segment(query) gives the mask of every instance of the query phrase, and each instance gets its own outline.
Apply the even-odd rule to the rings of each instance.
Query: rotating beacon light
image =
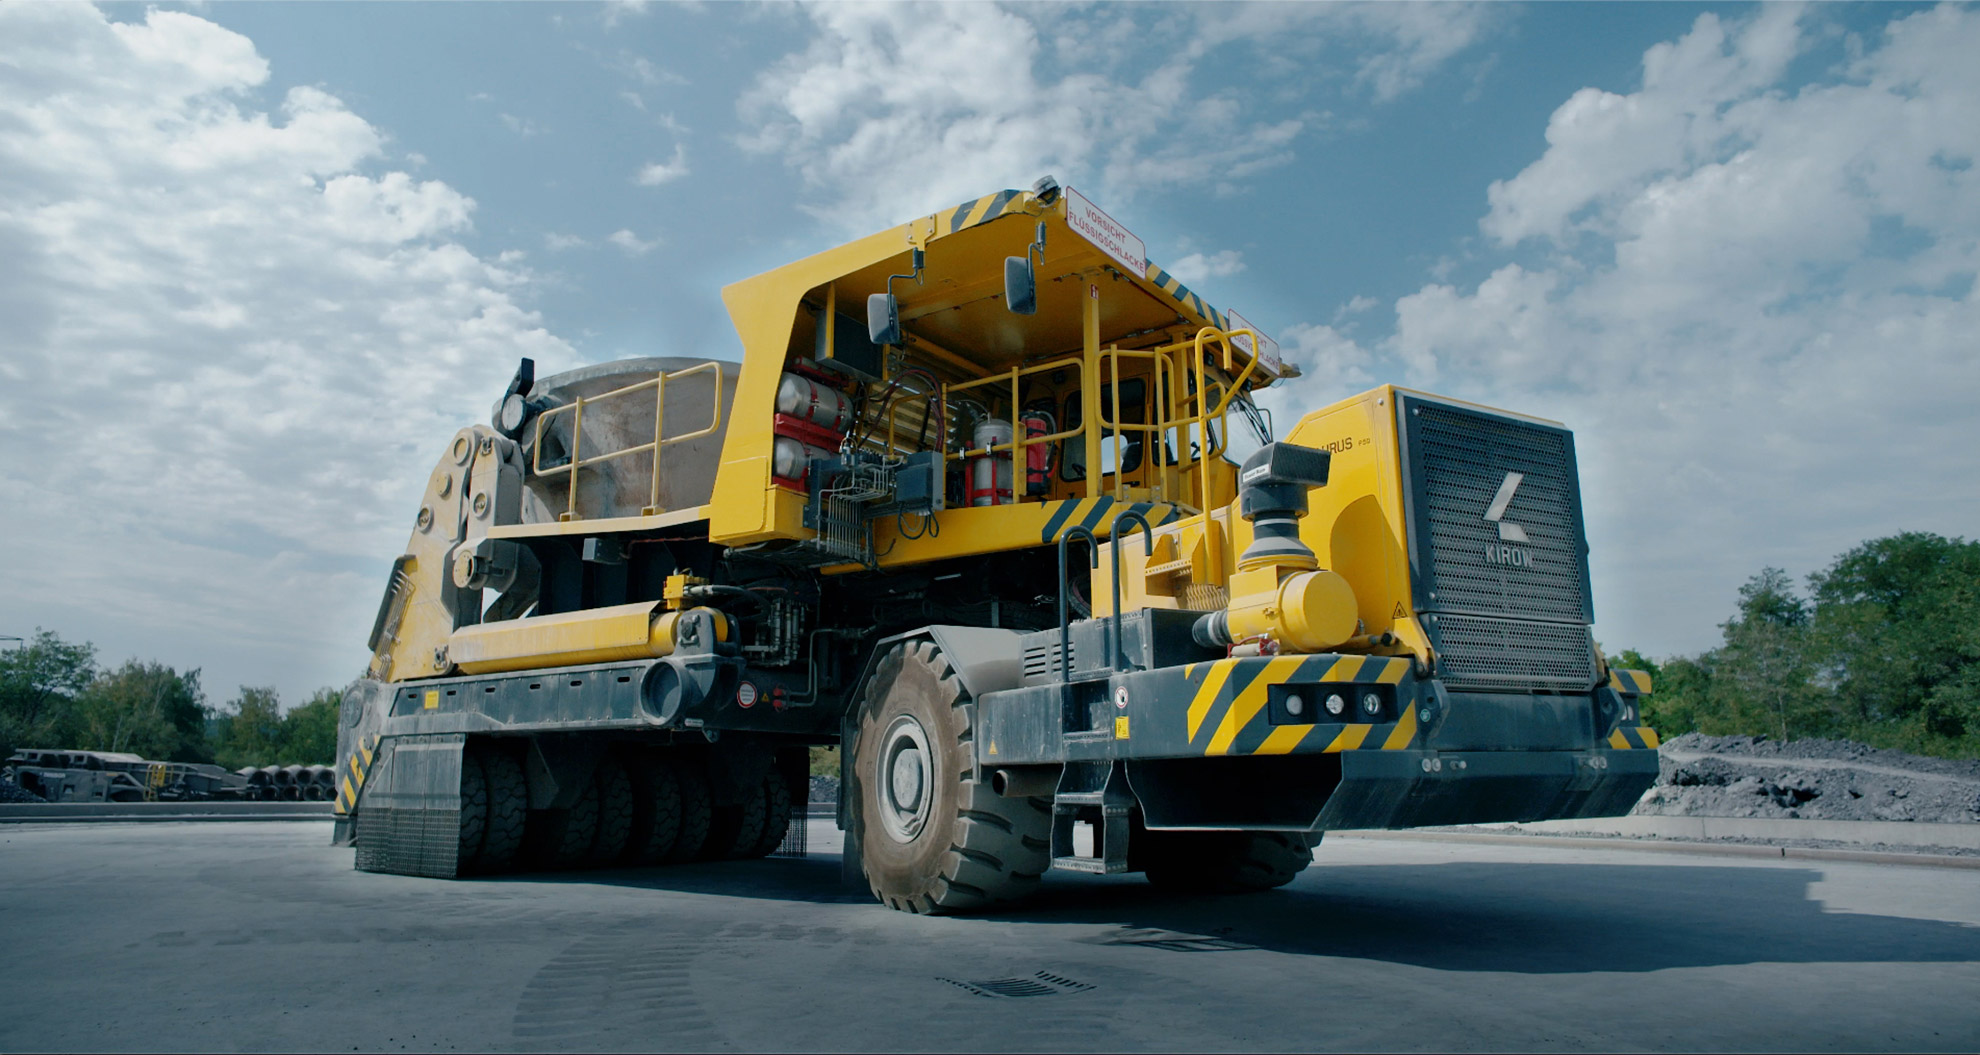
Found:
[[[1240,515],[1253,526],[1253,541],[1238,558],[1238,571],[1231,577],[1228,608],[1204,615],[1193,626],[1193,638],[1207,647],[1221,647],[1267,637],[1286,651],[1308,653],[1328,650],[1352,638],[1357,626],[1357,606],[1351,587],[1341,575],[1318,567],[1317,557],[1298,535],[1298,520],[1308,513],[1307,490],[1327,484],[1331,453],[1280,441],[1265,446],[1245,460],[1239,471]]]

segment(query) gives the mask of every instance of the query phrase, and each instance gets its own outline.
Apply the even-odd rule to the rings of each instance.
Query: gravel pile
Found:
[[[11,804],[45,804],[45,800],[39,796],[20,787],[11,781],[0,780],[0,803]]]
[[[1980,822],[1980,761],[1932,759],[1840,740],[1798,740],[1781,742],[1749,737],[1711,737],[1691,732],[1662,744],[1659,780],[1632,811],[1644,815],[1940,822]]]
[[[812,803],[836,803],[838,799],[839,779],[832,776],[814,775],[809,778],[810,782],[808,800]]]

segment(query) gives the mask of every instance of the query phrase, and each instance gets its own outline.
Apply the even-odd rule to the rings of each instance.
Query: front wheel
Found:
[[[951,666],[931,642],[896,645],[877,665],[862,704],[854,762],[862,864],[874,895],[893,909],[922,913],[982,910],[1022,898],[1034,891],[1049,864],[1051,807],[1044,799],[999,797],[975,765],[974,708]]]
[[[1147,879],[1157,886],[1180,892],[1233,894],[1268,890],[1287,885],[1312,862],[1313,849],[1321,835],[1236,831],[1154,831],[1141,834]]]

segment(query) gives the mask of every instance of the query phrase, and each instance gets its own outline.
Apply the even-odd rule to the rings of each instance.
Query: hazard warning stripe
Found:
[[[381,739],[380,734],[373,734],[360,741],[359,749],[345,760],[344,773],[339,782],[339,791],[334,810],[338,814],[348,813],[354,806],[363,787],[377,747]]]
[[[1652,693],[1651,676],[1645,671],[1612,668],[1606,685],[1611,689],[1625,695],[1645,695]]]
[[[959,232],[1001,217],[1022,201],[1023,192],[1007,189],[966,201],[935,214],[935,235],[939,237]],[[1223,330],[1231,329],[1230,319],[1159,266],[1150,263],[1142,277],[1175,300],[1177,304],[1197,317]]]
[[[1656,749],[1661,741],[1653,729],[1645,726],[1623,726],[1614,731],[1607,740],[1610,747],[1621,750],[1640,749]]]
[[[1409,673],[1411,660],[1404,657],[1320,655],[1279,656],[1263,661],[1241,658],[1189,665],[1184,677],[1193,678],[1198,667],[1207,667],[1185,713],[1188,739],[1195,744],[1210,730],[1203,749],[1206,755],[1230,754],[1264,710],[1270,686],[1289,683],[1330,683],[1397,684]],[[1395,750],[1408,747],[1415,739],[1417,727],[1414,709],[1408,707],[1393,726],[1313,724],[1279,726],[1266,734],[1256,748],[1237,748],[1238,753],[1285,754],[1295,750],[1313,735],[1333,735],[1323,752],[1365,749]],[[1370,735],[1376,728],[1389,730],[1379,739]]]

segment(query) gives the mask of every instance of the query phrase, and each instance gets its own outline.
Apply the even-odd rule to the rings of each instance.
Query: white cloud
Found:
[[[1243,272],[1245,268],[1241,251],[1226,250],[1207,255],[1201,252],[1190,252],[1164,268],[1173,276],[1186,285],[1195,286],[1210,278],[1223,278]]]
[[[643,240],[628,229],[621,229],[608,236],[607,241],[618,247],[630,256],[643,256],[661,244],[659,239]]]
[[[1053,79],[1038,74],[1042,24],[1062,34],[1078,16],[1063,8],[1041,24],[1031,20],[1036,10],[973,5],[885,6],[823,5],[803,9],[812,24],[813,43],[760,76],[741,101],[745,149],[782,156],[812,191],[807,209],[850,230],[871,229],[1002,187],[1023,187],[1048,171],[1119,202],[1135,191],[1230,181],[1287,160],[1302,120],[1260,120],[1249,115],[1234,91],[1199,96],[1190,89],[1191,62],[1173,61],[1120,79],[1081,71]]]
[[[645,111],[647,107],[644,99],[638,92],[627,90],[620,92],[620,98],[638,110]]]
[[[544,131],[539,125],[527,119],[504,112],[499,115],[501,121],[511,132],[526,138],[540,134]]]
[[[1376,298],[1365,295],[1356,295],[1336,309],[1332,317],[1334,325],[1339,326],[1351,316],[1362,314],[1378,306],[1380,302]]]
[[[553,252],[561,252],[584,247],[589,244],[586,239],[580,236],[558,232],[549,232],[544,237],[546,248]]]
[[[688,175],[690,170],[685,157],[684,146],[676,144],[672,158],[668,161],[649,163],[641,168],[635,178],[635,182],[643,186],[657,186],[672,182]]]
[[[1741,22],[1702,13],[1688,34],[1645,53],[1642,87],[1621,96],[1585,88],[1564,102],[1549,121],[1546,152],[1514,178],[1493,185],[1482,229],[1505,248],[1534,241],[1545,255],[1504,262],[1474,287],[1437,282],[1396,301],[1394,334],[1373,350],[1400,360],[1414,383],[1565,420],[1578,431],[1604,640],[1673,651],[1709,645],[1739,582],[1769,562],[1807,573],[1859,540],[1910,528],[1969,535],[1980,516],[1980,379],[1973,335],[1980,332],[1980,192],[1972,162],[1980,148],[1980,12],[1952,6],[1893,17],[1881,42],[1813,84],[1783,83],[1791,63],[1821,35],[1800,22],[1823,13],[1765,5]]]
[[[1327,78],[1387,100],[1403,93],[1476,41],[1493,18],[1489,4],[1264,4],[1162,5],[1153,8],[831,4],[805,7],[812,43],[762,74],[741,101],[745,148],[782,157],[808,185],[807,210],[849,230],[869,230],[1003,187],[1023,187],[1047,172],[1122,204],[1141,192],[1192,186],[1233,194],[1249,174],[1290,161],[1295,139],[1324,116],[1307,113],[1275,120],[1258,116],[1257,99],[1296,97]],[[1205,90],[1193,82],[1215,59],[1221,88]],[[1253,76],[1272,83],[1270,93],[1245,80]],[[1227,45],[1244,45],[1248,52],[1220,53]]]
[[[362,629],[437,451],[460,424],[480,418],[521,355],[551,366],[575,355],[512,296],[530,280],[513,259],[484,261],[452,240],[469,227],[474,203],[444,183],[383,171],[381,133],[337,99],[312,87],[288,91],[276,116],[255,107],[269,67],[246,38],[189,14],[151,9],[140,22],[116,23],[86,5],[0,5],[0,395],[0,530],[18,557],[0,568],[0,619],[97,639],[111,656],[140,648],[169,662],[205,664],[210,689],[223,697],[242,679],[300,688],[348,677],[362,665]]]
[[[645,14],[649,6],[649,0],[606,0],[601,21],[607,28],[615,26],[623,19]]]
[[[1305,74],[1331,75],[1331,70],[1312,60],[1326,49],[1347,46],[1352,83],[1379,101],[1390,101],[1418,87],[1433,72],[1476,43],[1499,17],[1496,5],[1471,3],[1263,3],[1207,4],[1193,10],[1185,52],[1193,60],[1229,43],[1245,40],[1258,46],[1256,61],[1284,68],[1301,68]]]

